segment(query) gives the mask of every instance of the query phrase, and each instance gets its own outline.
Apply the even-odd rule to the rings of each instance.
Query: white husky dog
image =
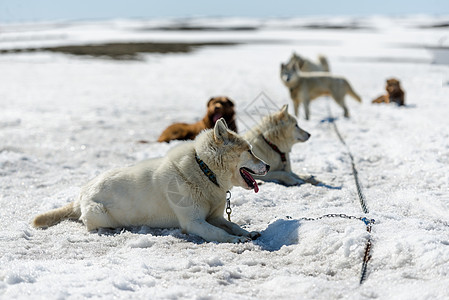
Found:
[[[294,144],[307,141],[311,135],[307,132],[298,126],[296,118],[292,116],[288,113],[288,106],[284,105],[281,110],[273,114],[266,116],[262,119],[261,123],[245,133],[245,138],[251,143],[255,154],[270,165],[270,170],[264,177],[254,176],[258,179],[265,181],[273,181],[287,186],[298,185],[307,182],[314,184],[318,183],[313,177],[309,175],[300,176],[292,172],[289,154]]]
[[[79,197],[73,202],[65,206],[37,216],[33,222],[35,227],[48,227],[66,219],[81,220],[90,231],[102,228],[111,228],[144,225],[160,228],[180,227],[185,233],[196,234],[207,241],[230,242],[234,243],[247,241],[258,237],[259,233],[246,231],[223,217],[226,201],[226,193],[233,185],[258,191],[257,183],[250,174],[264,175],[268,172],[269,166],[252,154],[250,144],[240,136],[228,129],[224,119],[219,119],[213,129],[203,131],[194,141],[184,143],[172,149],[165,157],[147,160],[133,166],[109,171],[95,178],[82,188]]]
[[[301,71],[306,72],[330,72],[329,65],[327,60],[325,56],[321,55],[317,56],[319,61],[318,63],[313,62],[310,60],[297,54],[298,53],[294,52],[286,66],[290,69],[292,69],[295,64]]]
[[[344,111],[344,115],[347,119],[349,116],[349,112],[345,102],[345,95],[348,94],[359,102],[362,101],[360,97],[352,88],[348,81],[343,77],[324,72],[300,72],[300,71],[295,64],[291,69],[281,63],[281,68],[280,77],[285,86],[289,89],[291,98],[293,102],[295,115],[298,116],[299,110],[299,105],[302,103],[304,107],[306,120],[309,120],[310,114],[309,105],[311,101],[320,96],[328,95],[332,97],[338,105],[342,107]]]

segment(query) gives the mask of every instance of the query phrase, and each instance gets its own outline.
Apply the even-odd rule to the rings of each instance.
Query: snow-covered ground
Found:
[[[0,299],[67,299],[94,298],[157,299],[340,299],[448,299],[449,290],[449,65],[432,65],[432,54],[424,47],[437,45],[448,33],[447,28],[434,28],[428,25],[446,23],[449,19],[422,16],[412,18],[318,18],[278,20],[219,19],[183,20],[195,26],[254,26],[260,30],[242,31],[167,31],[150,29],[178,24],[177,20],[144,21],[140,20],[47,24],[21,24],[0,26],[0,49],[120,41],[236,41],[245,43],[236,46],[204,47],[188,54],[144,54],[141,61],[119,61],[50,53],[0,54],[0,213],[2,225],[0,232]],[[175,121],[194,122],[204,115],[206,101],[214,95],[227,95],[236,102],[240,132],[249,121],[248,112],[262,101],[252,102],[262,91],[279,107],[292,101],[279,78],[279,64],[288,60],[293,50],[313,59],[320,53],[328,57],[332,72],[346,77],[363,99],[362,105],[347,97],[352,118],[344,119],[340,108],[328,98],[320,98],[311,104],[311,121],[300,118],[299,125],[313,135],[308,142],[296,145],[291,156],[294,172],[314,175],[327,185],[319,187],[307,184],[288,188],[271,183],[261,185],[258,195],[237,187],[232,190],[232,220],[251,230],[259,230],[263,235],[254,242],[242,244],[207,243],[197,237],[183,234],[179,229],[155,229],[143,227],[89,234],[81,223],[67,221],[46,230],[32,229],[29,221],[37,214],[73,201],[82,185],[95,176],[111,168],[128,165],[147,158],[161,156],[179,142],[140,144],[135,142],[142,139],[154,141],[165,127]],[[333,213],[376,219],[371,235],[372,248],[366,281],[359,285],[364,249],[369,236],[363,221],[338,218],[330,218],[314,221],[298,220],[303,217],[317,217]],[[372,99],[384,93],[385,80],[393,76],[399,78],[406,93],[407,107],[370,104]],[[360,208],[347,149],[341,144],[328,120],[330,112],[337,119],[336,123],[354,158],[370,213],[366,216]],[[306,24],[337,25],[343,29],[307,29]],[[342,28],[349,24],[358,28]]]

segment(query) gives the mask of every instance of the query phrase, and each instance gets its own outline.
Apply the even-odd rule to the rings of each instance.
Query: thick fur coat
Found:
[[[329,73],[319,72],[300,72],[295,65],[291,70],[285,65],[281,63],[281,68],[280,77],[285,86],[289,89],[290,95],[294,105],[294,113],[298,118],[300,104],[304,106],[306,120],[309,120],[310,116],[310,110],[309,108],[310,102],[318,97],[327,95],[332,97],[339,106],[343,109],[345,117],[349,118],[349,111],[345,103],[345,95],[347,94],[351,96],[360,103],[362,101],[360,97],[353,89],[347,80],[343,77],[333,75]]]
[[[48,227],[66,219],[73,219],[82,221],[90,231],[102,228],[111,228],[144,225],[160,228],[169,228],[178,227],[187,233],[195,234],[208,241],[229,242],[244,242],[259,235],[255,232],[249,232],[223,218],[226,200],[226,192],[234,186],[240,186],[246,189],[253,189],[257,192],[257,184],[250,174],[264,175],[270,167],[252,154],[250,144],[244,139],[227,128],[224,120],[220,119],[212,130],[203,131],[193,142],[187,142],[172,149],[165,157],[147,160],[132,166],[109,171],[93,179],[82,188],[79,196],[74,202],[36,217],[33,222],[34,227]],[[211,180],[212,173],[215,177],[216,183]],[[198,158],[204,164],[201,168]]]
[[[329,64],[326,57],[322,55],[318,55],[318,62],[314,62],[302,56],[301,56],[294,52],[291,57],[286,66],[291,69],[295,66],[300,70],[304,72],[330,72],[330,69]]]
[[[271,181],[288,186],[299,185],[308,182],[313,184],[317,183],[312,176],[302,175],[298,175],[292,172],[290,157],[290,153],[294,144],[307,141],[311,135],[307,132],[298,126],[296,118],[292,116],[288,113],[288,106],[284,105],[280,111],[264,117],[260,123],[249,131],[245,133],[245,138],[250,142],[253,147],[253,152],[259,157],[270,165],[270,170],[264,177],[256,176],[255,177],[264,181]]]
[[[227,97],[213,97],[208,102],[205,116],[199,121],[193,124],[183,123],[176,123],[169,126],[163,131],[158,139],[158,142],[169,142],[172,140],[192,140],[203,130],[213,128],[218,119],[223,118],[227,124],[228,128],[237,133],[237,129],[235,117],[235,106],[232,100]]]
[[[401,106],[405,105],[405,93],[401,87],[401,85],[399,80],[394,78],[389,78],[391,79],[387,79],[385,88],[387,92],[387,94],[381,96],[373,100],[372,103],[395,103],[399,106]]]

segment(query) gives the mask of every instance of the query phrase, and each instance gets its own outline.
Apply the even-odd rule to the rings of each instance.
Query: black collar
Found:
[[[277,146],[269,141],[262,135],[263,140],[276,152],[280,155],[281,159],[281,161],[285,164],[287,160],[286,159],[286,155],[283,151],[282,153]]]
[[[209,180],[219,187],[215,173],[209,168],[205,162],[201,160],[196,152],[195,153],[195,159],[203,173],[207,176]]]

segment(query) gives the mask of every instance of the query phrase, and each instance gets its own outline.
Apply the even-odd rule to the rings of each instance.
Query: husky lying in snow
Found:
[[[281,71],[280,73],[281,79],[285,86],[289,89],[291,98],[293,102],[295,115],[298,117],[299,107],[301,103],[304,105],[306,121],[310,118],[309,104],[312,100],[320,96],[327,95],[331,96],[336,102],[340,106],[343,108],[345,117],[349,118],[349,112],[344,100],[346,94],[348,94],[361,103],[361,98],[352,88],[348,81],[342,77],[323,72],[300,72],[295,64],[290,70],[286,65],[281,64]]]
[[[289,156],[292,147],[295,143],[308,141],[310,134],[299,127],[295,118],[288,113],[288,106],[284,105],[280,111],[264,117],[260,124],[250,130],[245,134],[245,138],[250,142],[253,147],[253,152],[259,157],[270,165],[270,171],[263,177],[253,176],[264,181],[273,181],[287,186],[298,185],[307,182],[313,184],[318,184],[319,182],[315,180],[313,176],[300,176],[292,172]]]
[[[330,72],[329,65],[327,60],[325,56],[321,55],[318,56],[319,63],[317,63],[313,62],[306,58],[301,56],[294,52],[291,57],[288,63],[287,64],[287,68],[292,69],[295,64],[301,71],[306,72]]]
[[[35,227],[48,227],[66,219],[81,220],[90,231],[102,228],[111,228],[138,225],[146,225],[151,227],[166,228],[180,227],[184,232],[197,235],[208,241],[229,242],[245,242],[258,237],[259,233],[246,231],[234,223],[227,221],[223,216],[226,200],[226,192],[233,186],[240,186],[246,189],[253,189],[258,193],[258,186],[251,174],[263,175],[268,172],[269,166],[252,154],[250,144],[244,139],[227,128],[224,119],[219,119],[213,129],[205,130],[192,142],[186,142],[172,149],[165,157],[147,160],[133,166],[109,171],[95,178],[82,188],[79,197],[73,202],[65,206],[37,216],[33,223]]]

